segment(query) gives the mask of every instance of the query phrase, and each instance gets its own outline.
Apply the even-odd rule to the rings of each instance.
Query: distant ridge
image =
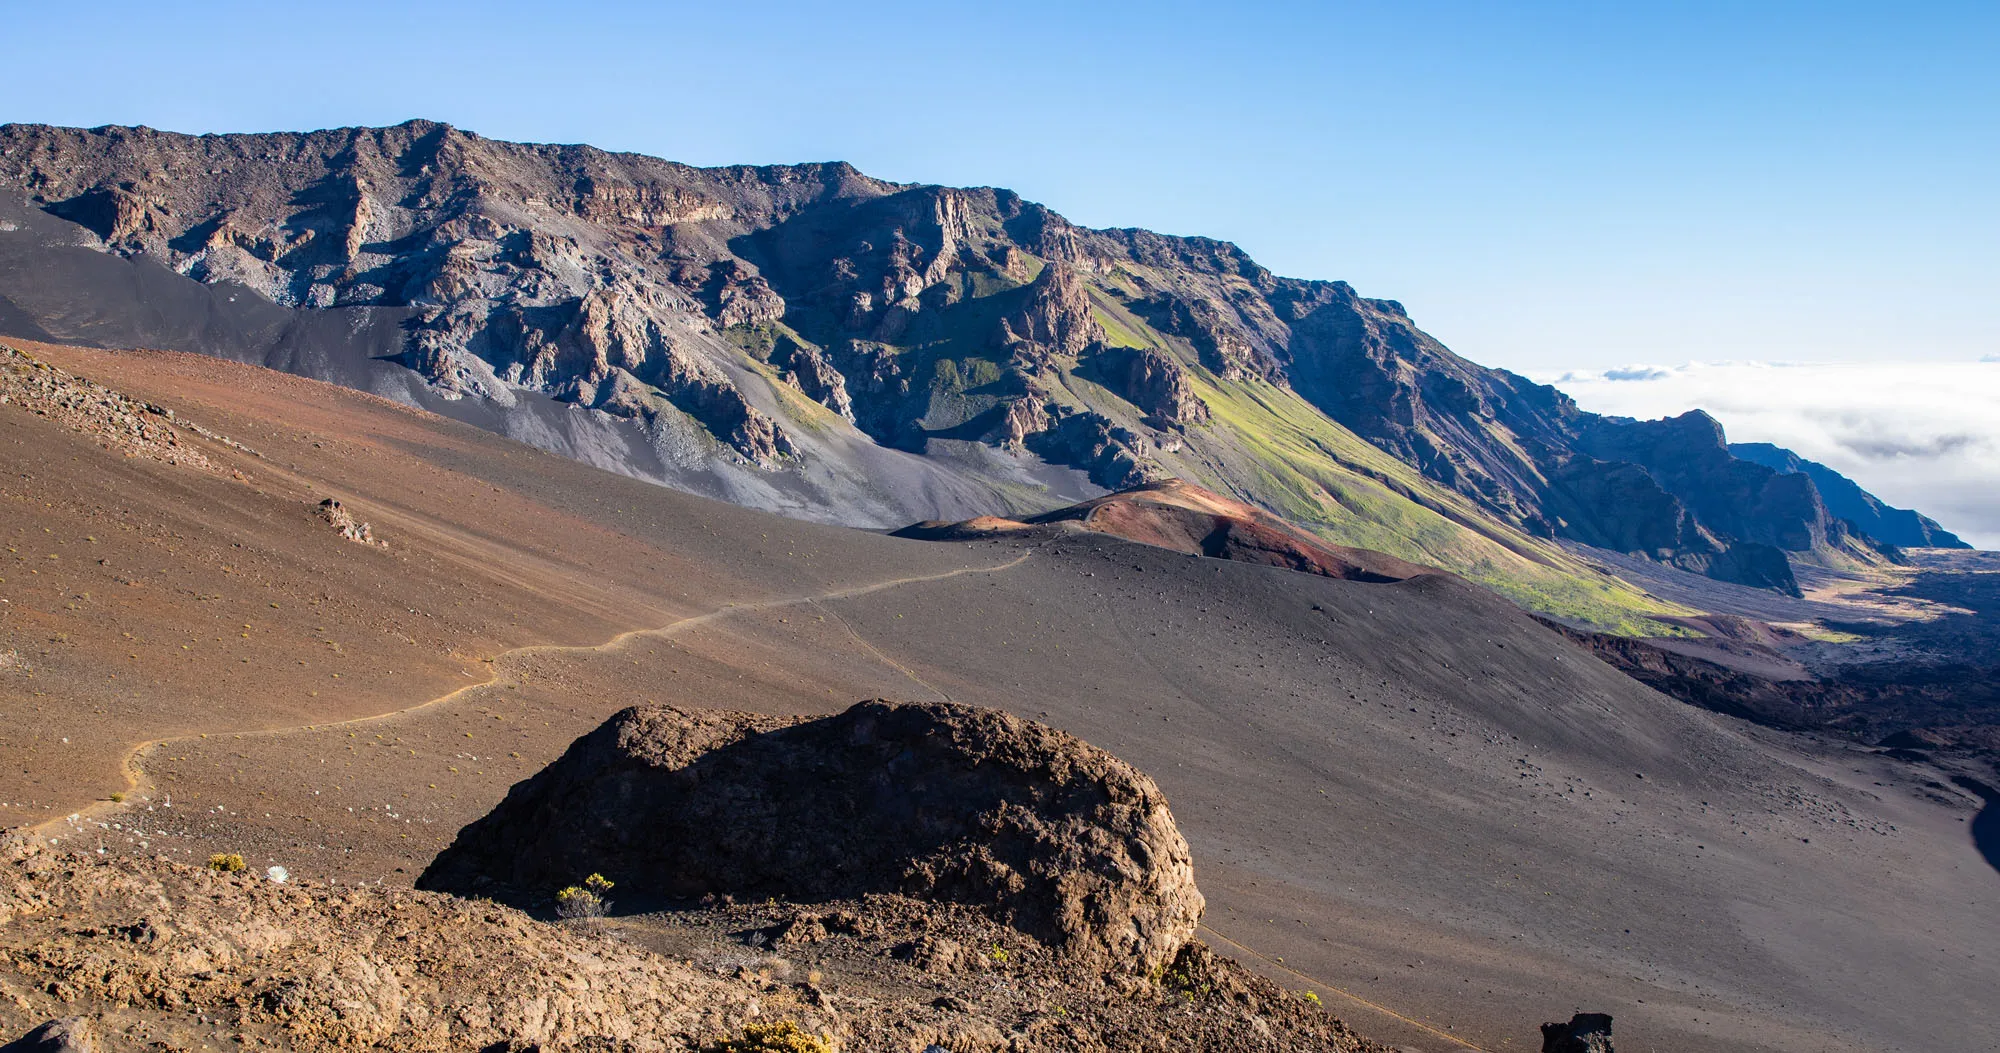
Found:
[[[1731,443],[1727,449],[1736,457],[1783,472],[1802,474],[1812,479],[1829,511],[1855,524],[1876,541],[1905,548],[1933,547],[1967,549],[1973,547],[1918,511],[1891,507],[1827,465],[1803,458],[1789,450],[1769,443]]]
[[[1419,329],[1397,301],[1364,297],[1344,282],[1282,278],[1227,242],[1131,229],[1089,230],[1005,189],[906,185],[871,178],[842,163],[702,168],[588,147],[500,143],[433,121],[391,127],[192,137],[145,128],[0,125],[0,333],[113,347],[162,346],[254,362],[411,402],[587,462],[751,507],[863,527],[1039,512],[1148,482],[1177,477],[1282,517],[1325,541],[1462,573],[1537,611],[1610,629],[1659,629],[1655,616],[1685,613],[1616,577],[1573,546],[1595,546],[1740,584],[1795,593],[1791,561],[1876,564],[1886,556],[1847,529],[1806,480],[1730,456],[1712,418],[1641,422],[1589,414],[1556,389],[1465,360]]]

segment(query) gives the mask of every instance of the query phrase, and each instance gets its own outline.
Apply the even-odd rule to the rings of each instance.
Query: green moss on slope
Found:
[[[1216,489],[1251,498],[1334,543],[1373,549],[1458,572],[1495,590],[1523,607],[1620,633],[1658,635],[1674,632],[1654,616],[1692,613],[1594,568],[1555,545],[1510,529],[1324,416],[1292,391],[1257,380],[1223,382],[1194,366],[1195,389],[1212,411],[1216,423],[1194,439],[1208,456],[1187,465],[1191,476]]]

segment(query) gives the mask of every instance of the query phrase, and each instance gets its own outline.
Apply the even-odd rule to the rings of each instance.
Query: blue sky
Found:
[[[1402,299],[1422,325],[1474,360],[1532,371],[1695,360],[1974,361],[2000,347],[2000,4],[1179,4],[354,4],[170,4],[5,5],[10,54],[0,89],[0,120],[139,124],[184,131],[275,130],[435,117],[496,138],[589,142],[703,164],[845,159],[885,179],[1009,186],[1081,222],[1231,238],[1282,274],[1350,280],[1365,293]]]

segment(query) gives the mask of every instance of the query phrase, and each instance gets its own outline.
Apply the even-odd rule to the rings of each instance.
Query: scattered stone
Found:
[[[926,935],[898,946],[894,953],[897,958],[908,961],[917,968],[926,973],[942,974],[955,972],[966,965],[968,960],[960,943],[948,939]]]
[[[506,1050],[515,1053],[680,1053],[720,1047],[758,1035],[810,1033],[832,1049],[1117,1053],[1169,1049],[1200,1053],[1389,1053],[1357,1036],[1322,1007],[1189,941],[1165,967],[1146,975],[1090,967],[968,907],[891,895],[801,907],[765,901],[605,921],[591,932],[540,921],[489,901],[381,886],[331,886],[297,877],[280,886],[250,872],[220,873],[169,861],[65,851],[15,836],[0,846],[0,1031],[12,1035],[89,1005],[89,1021],[55,1020],[8,1049],[38,1050],[276,1048],[316,1053],[374,1050]],[[786,919],[819,938],[770,957],[745,938]]]
[[[221,471],[199,448],[184,439],[169,409],[136,401],[118,392],[49,365],[11,346],[0,345],[0,404],[11,404],[97,440],[102,447],[125,454],[206,471]]]
[[[691,1049],[757,1015],[755,993],[610,939],[542,923],[495,904],[394,888],[333,888],[295,879],[280,885],[249,873],[225,874],[171,862],[63,853],[18,837],[0,846],[0,956],[11,964],[0,978],[0,1025],[83,1001],[220,1036],[248,1029],[292,1050],[481,1049],[512,1040],[548,1049]],[[831,1030],[832,1018],[808,1009],[796,1014],[804,1025]],[[20,1046],[34,1050],[91,1049],[73,1044]]]

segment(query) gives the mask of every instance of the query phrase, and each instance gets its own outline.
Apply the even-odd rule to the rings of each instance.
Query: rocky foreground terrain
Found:
[[[390,128],[193,137],[137,128],[0,127],[0,187],[11,193],[0,239],[0,333],[202,350],[393,394],[590,461],[748,505],[864,526],[1040,511],[1092,493],[1177,476],[1278,512],[1327,539],[1469,574],[1535,609],[1605,626],[1666,612],[1551,543],[1559,539],[1643,557],[1724,580],[1795,593],[1791,562],[1878,565],[1909,532],[1903,512],[1861,526],[1830,511],[1813,476],[1735,457],[1708,416],[1643,423],[1588,414],[1556,390],[1462,359],[1420,330],[1396,301],[1363,297],[1345,283],[1278,277],[1228,243],[1134,230],[1087,230],[1007,190],[891,184],[839,163],[704,169],[584,147],[499,143],[442,124],[416,121]]]
[[[248,869],[240,856],[218,856],[207,865],[74,854],[15,836],[0,859],[0,952],[14,967],[0,975],[0,1022],[19,1032],[42,1016],[56,1019],[78,1049],[156,1048],[671,1050],[1275,1050],[1374,1051],[1308,995],[1286,990],[1212,953],[1194,938],[1202,907],[1187,850],[1156,784],[1127,765],[1065,734],[991,710],[868,702],[835,717],[801,722],[658,707],[621,713],[467,830],[419,884],[495,891],[572,917],[554,925],[488,899],[402,889],[336,887]],[[606,912],[613,892],[653,904],[654,913]],[[657,909],[691,892],[704,902]]]

